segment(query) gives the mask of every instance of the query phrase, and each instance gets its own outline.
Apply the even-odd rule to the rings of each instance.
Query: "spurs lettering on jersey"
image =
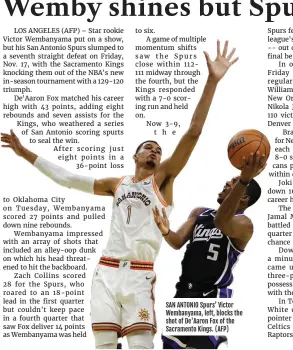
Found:
[[[195,225],[195,227],[193,233],[193,242],[196,241],[208,241],[213,238],[214,239],[221,239],[223,236],[222,231],[215,227],[210,229],[211,228],[204,228],[206,227],[202,224],[198,224],[200,225]]]
[[[138,183],[133,183],[133,177],[129,176],[124,176],[120,181],[117,187],[114,198],[110,234],[106,248],[103,252],[103,256],[126,260],[154,261],[159,251],[162,239],[162,235],[155,222],[153,216],[152,210],[156,205],[160,211],[165,207],[167,215],[171,212],[171,208],[162,198],[153,176]]]
[[[151,200],[144,194],[140,192],[130,192],[126,194],[124,194],[120,197],[117,200],[116,206],[118,207],[122,201],[123,201],[130,198],[136,198],[140,200],[147,206],[151,204]]]

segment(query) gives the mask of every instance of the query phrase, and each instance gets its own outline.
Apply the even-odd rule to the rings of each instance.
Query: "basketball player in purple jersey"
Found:
[[[261,189],[253,178],[265,168],[265,156],[258,153],[250,154],[248,158],[243,160],[243,167],[240,175],[227,182],[223,190],[218,196],[219,207],[217,211],[212,209],[200,207],[193,210],[184,224],[175,233],[169,229],[169,222],[164,209],[161,214],[158,208],[153,209],[154,218],[157,225],[168,244],[175,249],[179,249],[189,240],[182,264],[182,274],[176,286],[177,291],[174,298],[231,298],[232,290],[228,288],[233,280],[232,270],[253,234],[253,226],[251,221],[244,213],[246,209],[257,201],[261,194]],[[222,342],[226,341],[226,337],[202,336],[163,336],[164,349],[194,348],[199,349],[217,349]]]
[[[153,207],[165,208],[166,215],[170,213],[173,201],[173,182],[186,164],[199,138],[219,81],[223,78],[230,66],[236,62],[237,58],[232,60],[235,48],[228,55],[228,44],[227,40],[221,53],[219,40],[217,46],[217,56],[214,62],[205,52],[209,74],[203,93],[194,113],[189,128],[180,140],[171,157],[161,163],[161,147],[154,141],[145,141],[137,149],[134,156],[135,166],[135,174],[131,176],[125,176],[121,178],[107,178],[98,180],[70,173],[64,169],[49,162],[24,148],[12,130],[10,134],[1,134],[1,140],[6,144],[2,146],[10,148],[17,154],[32,164],[44,174],[60,185],[97,195],[114,196],[113,209],[109,240],[94,274],[92,289],[91,308],[92,328],[94,332],[96,349],[112,349],[117,347],[117,335],[127,336],[129,348],[142,349],[153,348],[153,336],[156,330],[153,289],[155,282],[155,275],[153,271],[153,263],[159,251],[162,236],[153,219],[152,212]]]

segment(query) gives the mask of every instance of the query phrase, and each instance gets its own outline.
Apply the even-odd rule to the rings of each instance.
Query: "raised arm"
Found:
[[[255,155],[251,153],[248,159],[243,158],[243,166],[240,177],[234,180],[236,182],[231,191],[221,204],[218,210],[214,220],[216,227],[221,230],[224,234],[233,239],[237,242],[237,246],[242,249],[244,248],[250,239],[253,233],[253,225],[250,219],[244,215],[235,216],[239,207],[240,201],[248,202],[249,197],[246,193],[246,189],[252,179],[260,173],[265,167],[265,157],[259,155],[259,151]]]
[[[36,167],[38,170],[58,184],[65,187],[74,189],[89,193],[98,195],[113,196],[116,187],[119,181],[119,178],[107,178],[99,180],[95,180],[94,178],[74,174],[38,156],[24,147],[19,140],[12,129],[10,134],[1,133],[1,141],[5,143],[2,147],[10,148],[19,156],[23,158]]]
[[[166,212],[164,208],[162,210],[162,216],[159,211],[159,210],[156,206],[153,210],[153,213],[155,221],[162,234],[166,241],[171,247],[175,249],[179,249],[189,240],[192,235],[195,225],[196,220],[198,216],[205,208],[195,208],[190,214],[187,220],[183,224],[176,232],[172,231],[169,227],[169,221],[167,217]]]
[[[231,61],[233,55],[236,49],[233,49],[228,55],[228,41],[225,42],[224,48],[222,54],[220,48],[220,42],[217,40],[217,56],[214,62],[211,60],[207,52],[204,52],[205,55],[209,73],[208,78],[199,102],[193,114],[189,128],[180,141],[171,157],[163,162],[161,165],[160,170],[164,172],[165,177],[176,177],[185,166],[198,140],[205,122],[211,104],[215,93],[218,82],[223,78],[230,66],[231,66],[239,59],[237,58]]]

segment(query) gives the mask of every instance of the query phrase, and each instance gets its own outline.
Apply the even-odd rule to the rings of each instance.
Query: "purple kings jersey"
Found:
[[[228,237],[220,230],[215,227],[214,222],[216,211],[212,209],[205,209],[198,217],[196,221],[192,236],[187,247],[182,263],[182,274],[179,282],[176,286],[178,290],[206,291],[215,288],[224,288],[230,285],[233,280],[232,270],[238,260],[239,256],[243,251],[236,248]],[[239,216],[244,214],[235,214]]]

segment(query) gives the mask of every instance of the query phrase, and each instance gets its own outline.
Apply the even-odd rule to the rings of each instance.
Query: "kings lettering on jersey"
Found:
[[[233,279],[232,270],[236,263],[241,252],[225,234],[215,227],[214,220],[217,211],[210,209],[205,209],[198,217],[195,224],[192,236],[187,247],[182,263],[182,273],[180,281],[177,285],[177,289],[182,291],[186,290],[201,291],[213,290],[215,288],[226,288],[232,283]]]
[[[221,239],[223,236],[222,231],[216,228],[217,227],[211,228],[204,228],[206,227],[202,224],[198,224],[200,225],[196,225],[193,232],[193,242],[196,241],[208,241],[212,239]]]

